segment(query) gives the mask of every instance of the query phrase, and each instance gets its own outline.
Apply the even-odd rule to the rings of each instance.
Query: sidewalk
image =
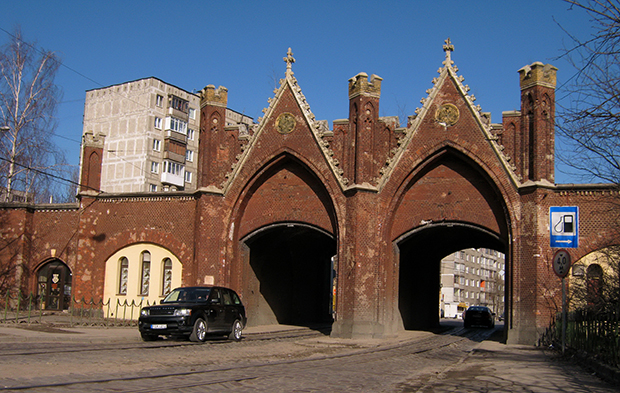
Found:
[[[589,372],[578,366],[576,362],[561,358],[556,352],[543,350],[532,346],[518,345],[507,345],[494,341],[483,341],[461,362],[430,379],[424,386],[418,387],[415,391],[422,393],[431,392],[507,392],[518,393],[533,392],[540,393],[555,392],[600,393],[620,391],[619,381],[614,382],[604,381],[597,376],[594,371]]]

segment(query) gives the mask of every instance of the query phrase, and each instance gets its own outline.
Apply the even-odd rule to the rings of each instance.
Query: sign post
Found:
[[[579,213],[578,207],[572,206],[552,206],[550,209],[550,246],[553,248],[578,248]]]
[[[562,282],[562,336],[561,338],[562,354],[565,354],[566,342],[567,314],[566,295],[566,276],[570,270],[571,260],[570,254],[565,249],[560,249],[554,254],[553,261],[553,269],[556,275],[561,278]]]

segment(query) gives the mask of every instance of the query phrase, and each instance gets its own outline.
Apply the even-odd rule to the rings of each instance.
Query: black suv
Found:
[[[230,288],[214,287],[184,287],[175,289],[161,301],[161,304],[142,308],[139,319],[139,329],[143,340],[148,341],[155,340],[159,335],[176,336],[189,336],[191,341],[205,342],[207,334],[226,334],[231,339],[237,341],[241,339],[242,330],[245,326],[247,321],[244,307],[237,293]]]
[[[483,306],[471,306],[463,313],[464,327],[468,328],[474,325],[483,325],[489,328],[494,328],[495,324],[494,318],[495,314],[487,307]]]

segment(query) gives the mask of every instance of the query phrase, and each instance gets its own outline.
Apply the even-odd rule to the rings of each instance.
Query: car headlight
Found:
[[[150,315],[150,311],[147,309],[141,309],[141,313],[140,311],[141,316],[148,316]]]
[[[174,316],[187,316],[191,315],[191,309],[187,309],[186,308],[182,309],[175,309],[174,314]]]

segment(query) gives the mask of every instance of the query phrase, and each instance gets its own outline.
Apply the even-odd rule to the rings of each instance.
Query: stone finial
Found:
[[[293,57],[293,53],[290,47],[289,47],[287,52],[287,56],[282,59],[287,63],[287,67],[286,74],[287,76],[292,75],[293,75],[292,68],[292,64],[295,63],[295,58]]]
[[[550,64],[544,64],[541,62],[535,62],[530,65],[527,65],[523,67],[518,71],[520,75],[520,86],[521,90],[537,85],[541,85],[555,89],[557,80],[556,78],[557,74],[557,68]]]
[[[207,104],[218,106],[227,107],[227,97],[228,91],[226,87],[220,86],[216,89],[214,85],[208,85],[200,91],[201,102],[201,107]]]
[[[363,95],[372,96],[379,98],[381,91],[381,86],[382,78],[374,74],[368,80],[368,74],[362,72],[353,77],[349,79],[349,99],[353,98],[359,95]]]
[[[451,38],[447,38],[444,42],[443,49],[444,50],[446,54],[446,58],[443,64],[447,66],[453,64],[453,62],[451,59],[451,54],[454,50],[454,46],[451,42]]]

